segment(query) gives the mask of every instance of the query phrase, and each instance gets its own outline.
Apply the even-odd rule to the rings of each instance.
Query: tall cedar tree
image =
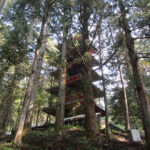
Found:
[[[35,78],[35,74],[37,69],[38,63],[38,58],[40,53],[43,40],[43,36],[45,28],[46,28],[45,25],[46,25],[49,13],[50,2],[47,0],[45,2],[44,14],[42,20],[41,29],[39,37],[37,41],[37,46],[35,51],[34,62],[33,60],[31,75],[30,75],[27,87],[26,93],[25,95],[23,104],[22,109],[20,115],[20,117],[17,131],[15,136],[14,143],[18,145],[19,144],[21,144],[22,133],[24,126],[26,116],[30,100],[31,91],[32,91],[33,82]]]
[[[66,83],[66,60],[67,44],[67,38],[69,26],[68,27],[69,23],[67,12],[67,11],[69,8],[69,1],[66,1],[63,9],[63,14],[64,12],[63,19],[63,38],[62,49],[61,56],[62,66],[60,76],[59,90],[58,97],[58,102],[56,114],[56,118],[55,129],[56,133],[61,134],[62,134],[64,125],[64,121],[65,107],[65,99]]]
[[[94,99],[92,86],[91,75],[91,68],[92,70],[91,61],[91,56],[89,52],[88,53],[88,55],[85,55],[85,61],[86,65],[84,67],[84,75],[83,79],[84,81],[83,85],[84,101],[85,121],[84,123],[85,129],[85,133],[88,138],[96,138],[96,137],[98,134],[98,129],[95,112],[94,103]],[[81,10],[82,8],[81,15],[80,13],[82,20],[81,18],[82,31],[81,29],[82,37],[82,49],[84,52],[84,53],[88,51],[90,49],[88,44],[87,41],[89,41],[89,34],[88,27],[89,23],[88,23],[90,15],[90,14],[89,10],[91,5],[91,1],[87,0],[82,0],[81,2],[80,0]]]
[[[99,0],[99,5],[100,9],[99,14],[99,28],[98,37],[98,41],[99,45],[98,45],[100,53],[100,65],[101,71],[102,83],[104,95],[105,110],[106,114],[105,119],[106,130],[106,134],[109,141],[111,137],[109,136],[111,136],[109,123],[109,119],[108,104],[107,96],[106,93],[107,95],[106,90],[106,86],[105,81],[106,83],[105,78],[103,64],[103,59],[102,44],[101,40],[102,32],[102,21],[103,17],[101,16],[104,14],[102,14],[104,10],[104,4],[103,0]]]
[[[40,53],[38,59],[37,57],[38,61],[37,68],[35,73],[35,77],[33,83],[33,85],[31,93],[29,100],[30,102],[28,107],[28,111],[26,119],[25,128],[26,128],[30,129],[32,124],[33,112],[33,108],[34,110],[37,95],[39,84],[40,78],[42,67],[44,56],[45,53],[47,40],[49,31],[49,23],[48,25],[49,20],[49,18],[46,25],[46,29],[45,31],[43,40]]]
[[[128,101],[127,96],[126,89],[124,81],[124,79],[121,66],[119,58],[117,58],[118,67],[121,81],[123,92],[124,99],[125,109],[125,120],[126,118],[125,125],[126,131],[130,131],[130,121],[129,112]]]
[[[143,118],[143,124],[145,132],[146,139],[147,145],[147,147],[150,147],[150,104],[148,98],[143,81],[142,79],[140,70],[138,62],[138,57],[135,50],[134,44],[134,40],[131,34],[131,31],[128,22],[126,18],[126,14],[125,7],[122,1],[123,0],[119,0],[119,4],[121,15],[121,19],[122,29],[124,30],[125,34],[126,43],[128,51],[129,59],[130,57],[130,62],[132,66],[134,80],[136,87],[138,95],[140,102]]]

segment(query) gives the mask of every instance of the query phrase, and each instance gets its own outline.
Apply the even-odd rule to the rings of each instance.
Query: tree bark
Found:
[[[38,60],[37,68],[35,73],[35,77],[33,83],[33,85],[30,97],[29,100],[30,98],[30,103],[28,107],[28,110],[25,124],[25,128],[26,128],[30,129],[32,124],[33,112],[33,108],[34,110],[37,95],[39,84],[40,77],[42,68],[43,60],[46,48],[47,39],[47,35],[49,31],[49,27],[47,23],[46,28],[46,30],[45,31],[43,40],[40,53],[39,52],[39,57],[37,58]],[[49,22],[49,18],[48,21],[46,22]]]
[[[35,51],[34,61],[33,61],[31,74],[28,82],[26,93],[24,99],[23,106],[21,111],[20,116],[18,127],[14,141],[14,143],[18,145],[21,144],[22,133],[24,126],[26,116],[30,100],[31,91],[32,91],[33,82],[35,78],[35,73],[37,69],[38,62],[38,58],[41,50],[41,46],[43,41],[43,36],[45,28],[45,24],[46,24],[49,12],[49,4],[47,0],[45,3],[44,15],[42,19],[42,22],[41,29],[39,37],[37,41],[37,47]]]
[[[37,127],[39,123],[40,111],[40,105],[38,108],[36,121],[36,125]]]
[[[89,138],[97,138],[98,133],[99,133],[96,119],[94,103],[94,99],[92,86],[91,75],[91,68],[92,70],[91,61],[91,57],[89,53],[86,57],[85,55],[86,65],[84,69],[84,76],[83,74],[84,81],[83,86],[84,101],[85,119],[84,125],[85,127],[85,133],[88,139]],[[90,16],[90,15],[88,11],[88,7],[90,6],[90,1],[82,1],[81,3],[82,11],[83,11],[81,15],[83,17],[81,21],[82,27],[82,49],[83,53],[87,51],[88,50],[88,46],[87,41],[89,41],[88,20]]]
[[[103,64],[102,66],[103,63],[102,52],[100,44],[100,34],[99,37],[99,41],[100,55],[100,59],[101,73],[103,88],[104,96],[105,110],[106,115],[105,118],[106,132],[106,134],[109,141],[110,139],[110,132],[109,121],[108,108],[108,104],[106,92],[106,88],[104,75]]]
[[[126,90],[124,82],[124,79],[121,66],[118,57],[117,59],[118,67],[121,81],[123,92],[124,97],[125,111],[125,116],[126,122],[125,120],[126,126],[125,124],[126,131],[130,131],[131,130],[130,126],[130,122],[129,111],[128,102]]]
[[[104,5],[103,0],[99,0],[100,11],[99,14],[100,12],[99,19],[99,25],[98,40],[99,44],[100,58],[100,63],[101,73],[103,88],[104,95],[105,111],[106,114],[105,117],[106,133],[108,139],[110,142],[110,137],[111,139],[110,134],[111,134],[110,131],[111,133],[110,129],[109,122],[108,104],[106,92],[105,78],[104,76],[103,61],[101,42],[101,34],[102,36],[101,32],[102,16],[101,11],[102,13],[104,9]]]
[[[63,31],[63,39],[62,50],[62,54],[61,58],[63,65],[61,69],[60,80],[59,87],[58,102],[56,114],[56,118],[55,129],[56,133],[60,134],[60,136],[63,132],[64,122],[65,106],[65,98],[66,82],[66,56],[67,46],[67,42],[68,26],[68,20],[66,20],[67,15],[64,9],[64,17],[66,21],[66,23],[64,20]]]
[[[89,138],[96,138],[98,134],[98,130],[96,118],[95,111],[94,103],[94,99],[92,87],[91,74],[91,68],[87,68],[89,69],[85,72],[84,77],[84,86],[83,90],[84,88],[83,94],[84,92],[84,103],[85,119],[84,123],[85,129],[85,133],[88,139]]]
[[[14,132],[14,134],[17,130],[18,125],[19,121],[20,111],[21,113],[21,107],[23,103],[23,97],[20,102],[19,107],[17,111],[17,118],[15,123]],[[23,93],[22,98],[24,95]]]
[[[126,18],[126,14],[123,2],[121,1],[123,0],[119,0],[119,4],[121,13],[121,17],[122,27],[125,33],[126,45],[127,45],[128,53],[130,60],[130,64],[131,62],[133,72],[134,82],[136,86],[137,91],[140,102],[141,107],[142,111],[143,119],[143,123],[146,139],[147,147],[150,147],[150,105],[145,88],[145,86],[142,79],[138,62],[138,58],[135,49],[134,44],[134,40],[131,34],[131,31]]]
[[[138,95],[135,83],[134,84],[133,73],[130,62],[126,59],[126,61],[128,66],[130,77],[131,75],[130,82],[131,80],[132,87],[134,91],[135,99],[136,97],[137,104],[139,108],[139,116],[141,119],[142,121],[143,119],[143,117],[141,113],[142,112],[141,109],[142,111],[140,101]]]

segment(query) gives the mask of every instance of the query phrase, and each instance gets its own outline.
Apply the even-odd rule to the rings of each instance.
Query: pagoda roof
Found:
[[[78,54],[78,53],[75,47],[74,47],[72,42],[71,42],[72,44],[71,46],[70,44],[68,48],[67,46],[67,56],[69,56],[71,54]],[[93,54],[97,52],[97,51],[96,47],[92,45],[90,48],[89,50],[88,48],[88,53],[89,51],[91,55],[92,54]],[[60,51],[62,51],[62,43],[60,43],[55,47]],[[82,50],[77,49],[80,51],[81,54]],[[81,40],[77,39],[75,39],[79,41]],[[83,52],[87,52],[87,50],[85,51]],[[69,40],[71,41],[71,39]]]
[[[57,109],[56,104],[55,106],[47,107],[43,108],[42,111],[50,115],[51,115],[55,116],[56,114],[56,107]],[[96,113],[101,113],[101,117],[102,117],[106,115],[104,110],[101,108],[95,103],[94,102],[95,112]],[[68,107],[66,103],[65,105],[65,111],[67,112],[68,109],[71,109],[75,106],[73,105],[68,105]],[[82,106],[84,103],[83,99],[81,102]]]
[[[76,65],[83,65],[82,62],[81,58],[79,57],[75,60],[69,61],[68,64],[69,67],[72,67]],[[101,64],[94,58],[95,57],[91,55],[91,63],[92,67],[97,66],[99,66]]]
[[[77,93],[82,91],[81,83],[79,82],[77,83],[76,81],[76,84],[69,86],[66,87],[66,96],[71,95],[73,93]],[[94,85],[92,83],[92,86],[94,98],[98,98],[103,96],[103,92],[98,88]],[[58,86],[56,87],[54,87],[50,89],[47,89],[47,91],[56,96],[58,96],[58,92],[59,88]]]
[[[67,79],[66,84],[67,85],[69,86],[71,84],[76,84],[77,81],[81,82],[83,75],[82,74],[79,74],[72,76]],[[100,80],[101,80],[101,76],[93,70],[91,71],[92,81],[93,82]]]

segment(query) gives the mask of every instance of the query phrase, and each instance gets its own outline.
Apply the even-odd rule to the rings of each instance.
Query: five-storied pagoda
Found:
[[[83,102],[84,95],[82,91],[83,89],[83,85],[82,87],[83,81],[83,71],[84,65],[81,58],[81,55],[83,55],[82,50],[79,56],[79,51],[72,47],[70,51],[69,49],[67,52],[67,72],[66,89],[65,108],[64,124],[83,124],[85,115],[84,114],[84,100]],[[97,48],[91,47],[89,51],[90,54],[92,59],[92,67],[96,66],[100,66],[99,65],[98,61],[94,58],[93,54],[96,53],[96,49]],[[47,107],[43,109],[44,112],[50,115],[56,116],[56,107],[55,105],[53,106]],[[94,99],[99,98],[103,96],[102,91],[99,90],[96,86],[91,83],[92,85],[94,97]],[[101,116],[105,116],[105,111],[102,109],[95,103],[95,111],[97,118]],[[101,79],[99,75],[98,75],[93,69],[91,73],[92,77],[92,82],[98,81]],[[58,96],[58,91],[59,87],[58,86],[56,87],[52,87],[47,91],[49,92],[53,95]],[[59,70],[56,70],[51,73],[52,77],[53,75],[58,81],[59,79]],[[61,52],[61,45],[59,45],[58,48]]]

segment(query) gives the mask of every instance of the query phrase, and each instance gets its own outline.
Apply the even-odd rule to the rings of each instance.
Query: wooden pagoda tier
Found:
[[[73,76],[78,74],[82,74],[83,70],[82,72],[82,69],[84,67],[80,59],[78,60],[75,61],[77,62],[74,62],[70,60],[70,61],[67,66],[67,78],[69,78]],[[51,71],[50,75],[56,77],[54,78],[59,79],[60,75],[60,70],[56,70],[52,72]],[[99,63],[92,55],[91,57],[92,67],[98,66],[99,64]],[[92,78],[99,80],[100,80],[100,77],[93,69],[92,74]]]
[[[74,100],[75,99],[83,98],[82,89],[81,83],[80,81],[76,81],[73,83],[72,81],[72,84],[68,84],[66,87],[66,102],[70,101],[70,99]],[[98,88],[94,85],[92,83],[92,86],[94,98],[98,98],[103,97],[103,92],[98,89],[100,88]],[[49,92],[54,95],[57,96],[58,94],[59,87],[57,86],[58,87],[54,87],[50,89],[47,89],[47,92]]]
[[[81,111],[81,108],[83,108],[84,100],[84,94],[82,93],[82,89],[80,80],[76,81],[75,81],[70,84],[67,84],[66,89],[65,107],[65,117],[67,117],[77,115],[84,114],[84,112],[83,110]],[[92,84],[94,98],[98,98],[103,96],[103,93],[98,89],[100,88],[98,88]],[[55,116],[56,110],[56,106],[52,106],[54,107],[48,107],[43,109],[44,112],[50,115],[51,115]],[[55,88],[47,89],[48,93],[49,92],[52,94],[57,96],[58,94],[59,87],[53,87]],[[96,103],[94,104],[95,110],[96,113],[100,112],[101,114],[101,116],[105,116],[105,111],[97,106]],[[75,114],[71,114],[69,113],[71,109],[72,110],[78,108],[79,106],[80,110],[80,111],[74,110],[76,112]]]

